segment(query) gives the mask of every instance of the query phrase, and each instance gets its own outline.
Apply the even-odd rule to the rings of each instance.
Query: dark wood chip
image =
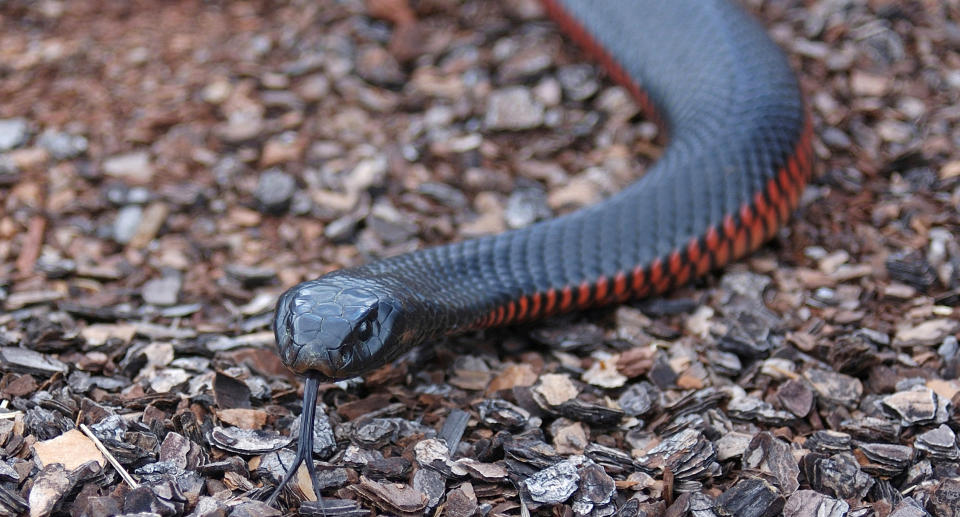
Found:
[[[723,493],[717,500],[717,509],[719,515],[733,515],[747,517],[770,517],[780,514],[785,504],[783,496],[778,492],[776,488],[761,479],[755,478],[749,478],[738,481],[730,490]]]

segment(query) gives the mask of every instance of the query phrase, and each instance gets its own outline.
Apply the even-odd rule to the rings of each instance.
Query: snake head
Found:
[[[395,350],[406,348],[399,342],[403,337],[399,300],[384,290],[358,282],[335,273],[294,286],[280,297],[276,309],[274,328],[279,354],[283,363],[299,374],[319,375],[334,380],[356,377],[391,360],[396,356]]]

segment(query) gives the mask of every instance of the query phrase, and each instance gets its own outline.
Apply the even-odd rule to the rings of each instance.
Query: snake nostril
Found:
[[[320,361],[324,364],[318,365],[317,369],[321,371],[326,375],[332,377],[336,377],[336,374],[343,368],[344,358],[339,349],[327,348],[325,351],[324,357],[325,361]]]

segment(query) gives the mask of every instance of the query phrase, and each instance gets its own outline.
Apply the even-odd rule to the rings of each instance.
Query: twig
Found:
[[[35,263],[40,253],[42,247],[46,223],[46,219],[42,216],[34,216],[29,223],[27,232],[23,242],[19,257],[16,262],[17,268],[20,274],[24,276],[29,276],[33,272]]]
[[[139,487],[139,485],[119,463],[115,458],[105,447],[86,425],[81,423],[80,428],[87,437],[93,441],[96,446],[131,488],[135,489]]]

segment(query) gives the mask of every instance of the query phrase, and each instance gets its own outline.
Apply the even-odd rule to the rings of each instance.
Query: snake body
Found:
[[[669,132],[669,142],[661,157],[641,179],[601,203],[518,230],[426,249],[339,271],[297,285],[281,296],[276,307],[275,330],[279,353],[286,366],[308,378],[308,397],[314,396],[318,380],[349,378],[367,373],[428,340],[469,330],[510,324],[663,292],[751,252],[769,238],[787,219],[811,173],[811,128],[796,78],[783,55],[758,23],[728,0],[544,0],[548,13],[569,35],[596,56],[609,73]]]

